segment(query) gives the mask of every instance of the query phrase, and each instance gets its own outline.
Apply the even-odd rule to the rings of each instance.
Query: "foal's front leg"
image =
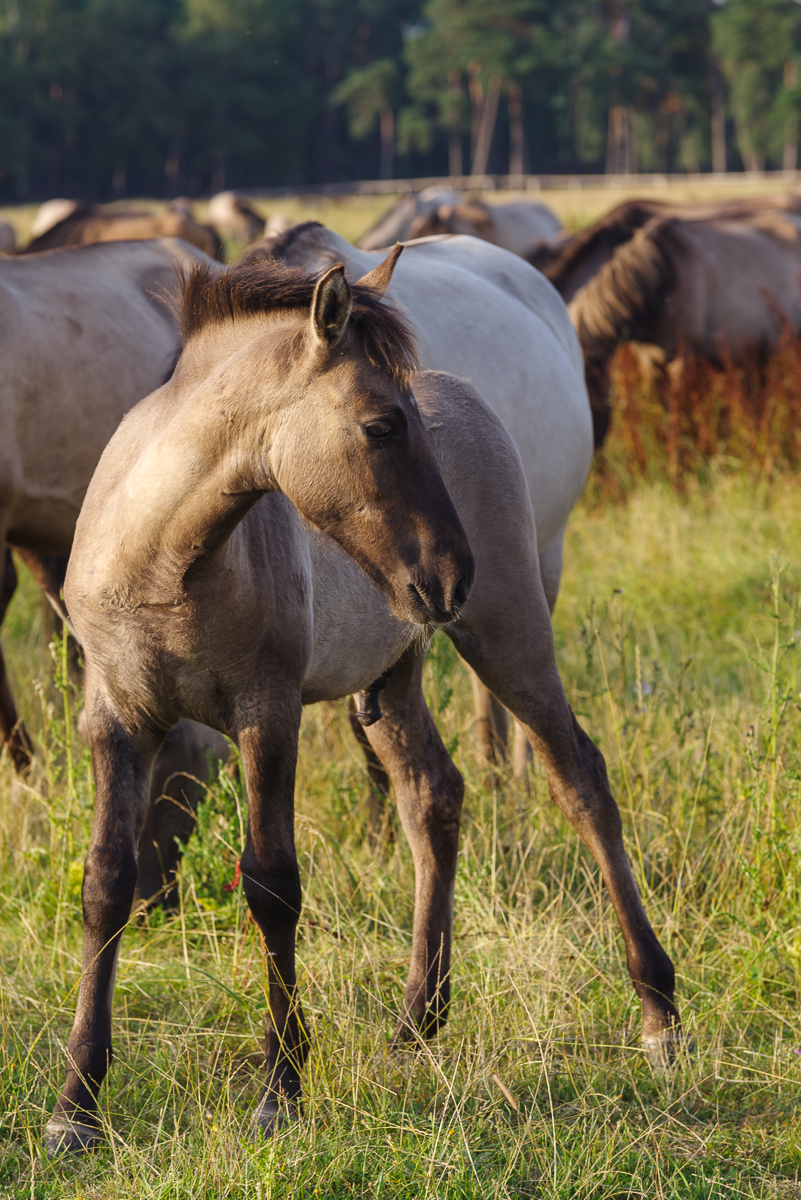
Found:
[[[111,1022],[113,990],[121,936],[130,916],[137,876],[136,845],[147,801],[151,766],[160,739],[130,733],[96,697],[87,702],[88,724],[96,788],[94,828],[85,864],[82,894],[84,925],[84,953],[76,1016],[67,1047],[67,1080],[46,1128],[45,1143],[49,1154],[90,1149],[102,1140],[98,1111],[98,1096],[112,1057]]]
[[[294,839],[294,788],[301,710],[299,694],[270,695],[269,705],[259,706],[259,720],[239,729],[237,738],[242,758],[248,797],[249,815],[246,846],[240,863],[245,894],[252,914],[263,936],[267,954],[269,1012],[265,1043],[267,1073],[266,1086],[255,1117],[256,1131],[269,1138],[286,1119],[297,1119],[301,1112],[301,1070],[308,1052],[309,1040],[297,994],[295,962],[295,934],[301,906],[301,886]]]
[[[450,963],[453,917],[453,901],[464,782],[443,745],[422,693],[423,656],[409,652],[397,665],[380,697],[383,719],[365,730],[372,746],[389,775],[395,791],[401,821],[413,855],[415,870],[415,903],[411,962],[398,1036],[402,1040],[433,1036],[447,1019],[450,996]]]

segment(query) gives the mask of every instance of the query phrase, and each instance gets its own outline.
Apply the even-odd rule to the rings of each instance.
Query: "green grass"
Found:
[[[102,1098],[113,1133],[108,1148],[82,1161],[48,1163],[41,1151],[41,1132],[61,1082],[63,1049],[72,1019],[80,949],[79,870],[91,823],[91,786],[84,751],[73,738],[73,784],[68,778],[61,690],[53,684],[41,610],[30,582],[24,579],[3,638],[18,695],[41,748],[32,779],[24,786],[0,763],[0,1196],[99,1200],[274,1197],[541,1197],[585,1200],[801,1196],[801,948],[799,662],[801,655],[801,490],[791,478],[759,486],[735,476],[677,496],[659,483],[637,487],[625,505],[579,508],[569,529],[563,587],[555,621],[559,661],[570,701],[604,751],[623,814],[628,847],[653,922],[676,961],[680,1008],[695,1042],[695,1054],[666,1077],[655,1076],[638,1050],[639,1014],[623,963],[622,942],[594,864],[550,804],[542,775],[535,767],[525,787],[485,769],[475,754],[469,686],[446,641],[436,641],[427,677],[430,702],[468,784],[457,890],[453,1007],[445,1034],[418,1053],[388,1048],[409,954],[413,873],[404,839],[373,849],[367,834],[366,777],[339,705],[322,705],[306,713],[298,778],[297,831],[305,897],[298,944],[300,984],[315,1038],[306,1074],[306,1121],[257,1151],[242,1136],[258,1093],[265,1005],[262,951],[239,892],[224,893],[241,842],[240,797],[228,776],[217,782],[183,864],[180,916],[132,925],[124,940],[115,996],[116,1062]]]

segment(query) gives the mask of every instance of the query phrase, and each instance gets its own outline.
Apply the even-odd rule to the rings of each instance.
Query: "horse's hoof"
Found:
[[[273,1100],[265,1100],[259,1107],[253,1120],[252,1133],[254,1142],[267,1141],[284,1129],[298,1123],[301,1115],[298,1107],[294,1105],[280,1104]]]
[[[655,1033],[643,1034],[642,1041],[642,1047],[646,1057],[654,1071],[663,1072],[673,1067],[679,1060],[688,1058],[694,1050],[694,1044],[692,1040],[681,1028],[671,1027]]]
[[[104,1140],[102,1132],[98,1127],[63,1118],[52,1118],[46,1126],[44,1141],[47,1154],[50,1159],[66,1154],[85,1152],[96,1149]]]

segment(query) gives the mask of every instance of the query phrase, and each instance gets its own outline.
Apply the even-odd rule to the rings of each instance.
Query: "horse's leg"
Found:
[[[112,1057],[111,1020],[114,980],[121,935],[129,919],[137,876],[136,845],[147,800],[150,773],[158,739],[129,733],[99,696],[88,700],[88,723],[96,790],[94,826],[84,870],[82,894],[84,926],[84,953],[76,1015],[67,1048],[67,1079],[44,1134],[49,1154],[90,1149],[102,1139],[98,1114],[98,1096]]]
[[[249,815],[246,845],[240,862],[244,889],[251,912],[263,936],[267,954],[269,1016],[265,1042],[267,1073],[266,1087],[256,1113],[255,1126],[267,1138],[288,1118],[298,1118],[301,1106],[300,1074],[310,1044],[297,994],[295,963],[295,932],[301,905],[301,885],[294,840],[294,787],[301,708],[300,695],[278,691],[270,696],[269,712],[261,712],[259,723],[239,730],[238,737],[248,796]]]
[[[473,692],[476,720],[476,732],[481,753],[486,762],[496,765],[505,760],[508,735],[508,713],[486,687],[476,673],[469,671]]]
[[[555,663],[552,633],[543,592],[521,562],[521,586],[510,596],[508,586],[499,588],[497,605],[480,605],[449,631],[458,650],[486,684],[523,725],[546,770],[551,795],[596,859],[611,897],[624,936],[629,974],[643,1006],[643,1044],[655,1060],[671,1054],[680,1021],[674,1002],[674,968],[647,919],[623,844],[621,816],[610,790],[603,756],[575,719],[565,697]]]
[[[33,754],[32,744],[23,724],[18,715],[9,682],[3,656],[0,649],[0,737],[7,750],[16,771],[23,774],[29,770]],[[2,574],[0,578],[0,623],[1,625],[17,585],[17,575],[10,549],[6,547],[3,551]],[[0,538],[0,547],[4,544]]]
[[[177,907],[176,871],[181,855],[181,844],[185,845],[195,828],[197,808],[202,799],[209,776],[208,749],[224,762],[228,756],[228,746],[221,734],[194,721],[180,720],[164,739],[154,762],[149,802],[137,849],[138,871],[135,899],[168,907]]]
[[[371,745],[388,772],[394,788],[400,816],[412,852],[415,868],[415,903],[411,962],[398,1034],[402,1040],[433,1036],[446,1019],[450,994],[450,966],[454,886],[457,858],[460,816],[464,789],[462,778],[445,749],[423,697],[422,684],[423,655],[409,652],[397,665],[381,696],[383,719],[366,730]]]
[[[54,633],[62,635],[64,623],[69,620],[62,593],[69,559],[69,555],[43,555],[28,550],[15,547],[14,553],[24,564],[41,590],[48,603],[48,628]],[[68,642],[68,655],[69,671],[74,683],[80,686],[83,682],[83,672],[80,647],[69,629],[66,634]]]
[[[362,750],[371,786],[368,801],[368,819],[371,840],[375,843],[392,840],[391,813],[387,801],[389,795],[390,781],[387,773],[370,745],[365,729],[356,717],[357,705],[353,696],[348,698],[348,718],[353,733]]]
[[[558,597],[563,567],[563,546],[565,527],[560,532],[539,555],[540,576],[549,613],[553,614]],[[532,759],[531,746],[523,726],[516,718],[514,722],[515,732],[513,754],[513,776],[518,779],[525,777],[528,765]]]

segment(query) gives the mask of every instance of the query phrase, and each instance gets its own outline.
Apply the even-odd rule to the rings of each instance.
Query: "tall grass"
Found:
[[[613,360],[610,399],[613,412],[613,433],[596,462],[589,493],[603,500],[620,499],[644,480],[665,479],[680,489],[686,479],[708,481],[717,474],[745,473],[755,480],[768,482],[777,474],[795,470],[801,462],[801,341],[786,330],[767,362],[714,367],[706,359],[676,359],[665,371],[641,359],[630,345],[622,347]]]
[[[27,783],[0,761],[0,1196],[79,1200],[256,1197],[481,1197],[614,1198],[788,1197],[801,1195],[801,986],[801,738],[798,727],[801,648],[801,494],[791,472],[730,455],[731,431],[702,460],[703,482],[683,468],[680,488],[657,420],[647,427],[663,457],[634,470],[631,433],[619,421],[592,495],[571,521],[555,632],[560,665],[571,704],[604,751],[623,815],[627,845],[651,918],[677,965],[680,1008],[696,1046],[694,1056],[665,1077],[654,1075],[638,1050],[639,1012],[626,972],[620,936],[596,867],[552,805],[536,764],[524,784],[486,768],[475,755],[469,685],[447,641],[437,638],[425,676],[429,702],[467,784],[457,895],[452,1020],[437,1041],[415,1052],[389,1048],[410,949],[413,884],[410,856],[402,835],[375,847],[369,835],[366,774],[340,705],[321,705],[305,714],[297,791],[297,837],[305,894],[298,944],[301,991],[315,1040],[305,1075],[306,1119],[259,1150],[243,1136],[260,1087],[265,1008],[263,951],[239,890],[226,892],[241,845],[244,795],[229,774],[214,780],[183,862],[178,915],[133,919],[124,939],[116,990],[114,1063],[103,1099],[109,1146],[84,1160],[48,1163],[40,1151],[42,1128],[60,1086],[80,963],[80,878],[92,817],[92,774],[74,725],[79,702],[57,640],[49,652],[35,592],[27,578],[11,611],[4,647],[39,753]],[[610,499],[613,466],[626,502]]]

